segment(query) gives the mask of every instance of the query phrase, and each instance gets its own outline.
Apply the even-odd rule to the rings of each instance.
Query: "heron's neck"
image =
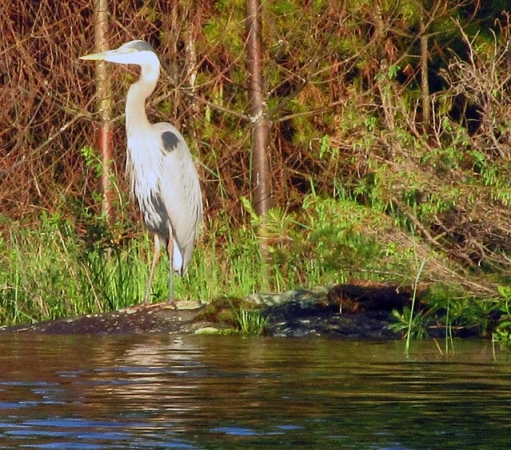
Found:
[[[156,86],[159,76],[159,66],[157,67],[143,65],[141,68],[141,74],[139,80],[130,86],[127,96],[126,107],[126,124],[128,128],[130,124],[137,124],[138,126],[145,125],[149,126],[149,122],[147,116],[145,108],[145,101],[153,92]]]

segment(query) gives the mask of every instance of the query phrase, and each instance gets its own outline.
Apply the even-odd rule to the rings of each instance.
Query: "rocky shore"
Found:
[[[401,335],[388,329],[388,325],[392,322],[391,311],[395,309],[400,310],[411,304],[411,290],[388,284],[370,284],[361,281],[329,288],[323,287],[284,292],[277,294],[253,294],[244,299],[219,299],[208,304],[186,301],[177,302],[177,308],[173,308],[165,303],[154,304],[147,307],[134,307],[106,313],[82,316],[32,324],[0,328],[0,332],[31,332],[61,334],[151,333],[180,334],[221,333],[235,332],[235,323],[229,311],[245,309],[260,311],[266,320],[264,335],[295,337],[322,336],[350,339],[400,339]]]

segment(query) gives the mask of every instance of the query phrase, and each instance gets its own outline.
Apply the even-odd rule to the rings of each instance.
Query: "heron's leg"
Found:
[[[153,279],[156,266],[159,260],[160,254],[160,240],[157,234],[154,234],[154,254],[149,276],[145,297],[143,303],[146,307],[148,304],[149,296],[150,296]]]
[[[169,295],[167,303],[171,305],[175,306],[174,295],[173,277],[174,275],[173,264],[173,260],[174,246],[172,233],[171,233],[167,244],[167,248],[169,264]]]

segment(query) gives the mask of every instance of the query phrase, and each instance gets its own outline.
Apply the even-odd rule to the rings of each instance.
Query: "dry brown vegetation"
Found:
[[[91,2],[57,2],[43,1],[39,2],[9,2],[1,11],[0,22],[4,31],[1,45],[2,101],[2,116],[3,130],[1,138],[1,188],[0,207],[3,214],[11,218],[18,218],[36,213],[40,209],[52,211],[66,204],[66,199],[78,198],[86,204],[93,202],[90,193],[98,189],[96,175],[88,170],[80,153],[81,147],[95,144],[94,87],[94,68],[79,61],[78,57],[94,49],[94,37]],[[177,49],[176,40],[185,22],[167,2],[160,2],[162,22],[152,23],[146,16],[151,10],[138,7],[134,2],[123,2],[117,5],[113,2],[111,35],[112,43],[120,43],[143,36],[151,40],[160,37],[160,27],[171,28],[176,32],[159,46],[165,60],[175,62]],[[115,172],[122,172],[124,165],[124,133],[121,124],[123,111],[122,100],[122,85],[126,82],[123,71],[119,70],[112,75],[116,84],[116,102],[115,157]],[[178,86],[172,85],[167,78],[153,104],[170,97],[176,122],[180,123],[188,112]],[[152,107],[152,115],[162,116]]]

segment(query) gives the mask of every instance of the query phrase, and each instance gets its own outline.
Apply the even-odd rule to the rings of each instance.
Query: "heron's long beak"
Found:
[[[107,56],[108,52],[99,52],[101,53],[90,54],[78,57],[80,58],[78,59],[85,60],[105,60],[105,59]]]
[[[138,53],[133,49],[126,49],[122,50],[116,49],[106,51],[82,56],[81,55],[80,59],[85,60],[92,60],[107,61],[115,63],[126,64],[137,63]]]

